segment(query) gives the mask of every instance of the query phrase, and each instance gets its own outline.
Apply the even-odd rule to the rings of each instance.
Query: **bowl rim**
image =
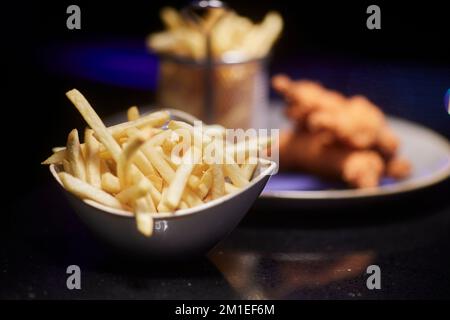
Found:
[[[258,176],[252,179],[249,184],[237,192],[231,193],[192,208],[176,210],[175,212],[156,213],[152,216],[154,220],[163,219],[165,220],[178,218],[199,213],[204,210],[219,205],[252,188],[266,176],[269,176],[275,173],[277,166],[276,162],[265,159],[258,159],[258,166],[268,166],[260,172]],[[134,218],[134,213],[130,211],[113,208],[107,206],[89,199],[82,199],[66,190],[63,185],[58,175],[57,169],[58,165],[52,164],[49,167],[50,173],[64,191],[70,194],[80,201],[105,213],[111,214],[115,216],[126,218]]]

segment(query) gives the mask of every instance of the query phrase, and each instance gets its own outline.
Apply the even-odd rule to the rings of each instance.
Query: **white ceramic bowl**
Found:
[[[118,248],[125,250],[129,253],[135,253],[153,257],[186,257],[206,253],[235,228],[247,212],[263,190],[271,175],[275,172],[276,163],[261,159],[250,184],[237,193],[230,194],[197,207],[177,211],[175,214],[160,214],[154,217],[154,228],[152,237],[146,237],[138,232],[135,220],[131,212],[110,208],[89,200],[83,200],[66,191],[63,187],[57,173],[61,168],[54,165],[50,165],[50,171],[66,196],[77,215],[87,224],[90,229],[102,239]]]

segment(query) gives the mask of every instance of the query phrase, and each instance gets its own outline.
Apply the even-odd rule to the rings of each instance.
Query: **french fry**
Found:
[[[219,125],[206,125],[205,128],[204,133],[210,137],[213,138],[225,138],[226,134],[226,130],[223,126]]]
[[[167,32],[160,32],[152,34],[148,36],[146,42],[149,47],[153,50],[157,52],[165,53],[170,52],[175,52],[181,56],[185,56],[190,53],[182,49],[182,52],[180,52],[179,47],[179,40],[175,32],[165,31]]]
[[[165,130],[165,131],[158,133],[152,136],[147,142],[144,146],[143,149],[145,149],[145,146],[158,146],[164,143],[165,140],[169,138],[172,134],[173,133],[172,130]]]
[[[108,149],[111,154],[113,159],[117,162],[119,159],[121,152],[121,148],[117,142],[114,139],[110,132],[106,128],[104,124],[97,114],[83,95],[76,89],[72,89],[65,94],[71,101],[83,117],[88,124],[95,132],[97,137],[104,146]]]
[[[222,165],[218,164],[213,164],[211,165],[212,169],[212,173],[213,181],[211,189],[211,195],[212,199],[216,199],[224,195],[225,193],[225,181],[224,174],[222,169]]]
[[[160,12],[160,16],[167,29],[171,29],[174,30],[184,26],[184,22],[182,18],[175,9],[174,9],[170,7],[164,7]]]
[[[49,157],[40,164],[46,165],[55,164],[62,164],[63,160],[67,157],[66,148],[55,151],[50,157]]]
[[[93,134],[93,130],[89,129],[85,129],[85,150],[86,154],[85,158],[86,172],[86,182],[87,182],[97,188],[101,188],[100,165],[100,159],[98,154],[99,152],[99,145],[98,141],[94,138]]]
[[[149,161],[142,152],[143,151],[138,150],[135,155],[133,161],[134,165],[135,163],[145,176],[157,174],[153,167]],[[142,137],[144,140],[148,140],[154,133],[154,131],[149,128],[142,130],[136,129],[138,128],[133,127],[126,130],[126,132],[127,136],[131,139],[136,136]]]
[[[74,89],[66,93],[67,97],[69,98],[92,129],[94,130],[97,137],[107,149],[111,154],[112,158],[118,163],[122,152],[120,146],[110,133],[110,131],[115,131],[106,128],[104,124],[89,103],[81,93],[78,90]],[[149,169],[144,162],[136,162],[140,169],[145,171]],[[152,117],[150,122],[156,119],[160,119],[165,115],[161,114],[161,115]],[[135,123],[143,119],[143,117],[131,122]],[[145,121],[149,121],[148,117]],[[129,126],[133,128],[133,125]],[[129,124],[130,122],[124,123]]]
[[[161,195],[161,200],[158,205],[157,207],[157,211],[160,212],[171,212],[171,209],[166,206],[167,193],[168,189],[167,187],[164,187],[162,192]]]
[[[214,27],[211,32],[212,46],[214,56],[219,57],[228,51],[238,49],[241,41],[242,35],[240,35],[244,30],[239,29],[242,28],[249,30],[252,25],[251,21],[247,19],[239,17],[233,12],[229,12],[218,21]],[[248,25],[245,24],[246,21]],[[244,20],[244,24],[242,23]]]
[[[204,40],[204,35],[197,32],[197,30],[187,29],[179,29],[175,31],[175,35],[178,39],[178,41],[181,45],[181,52],[186,52],[187,56],[191,57],[196,60],[200,60],[205,56],[206,48],[206,44]]]
[[[208,31],[210,31],[223,16],[223,15],[228,13],[227,12],[224,8],[216,8],[208,11],[205,18],[202,22],[202,26],[203,30]]]
[[[153,218],[151,214],[152,212],[147,200],[146,197],[142,197],[135,200],[135,213],[137,228],[139,232],[148,237],[152,236],[153,230]]]
[[[249,180],[245,178],[239,166],[235,163],[233,158],[231,156],[227,155],[226,156],[226,162],[223,166],[224,172],[227,177],[229,177],[233,184],[237,187],[241,188],[246,186],[249,182]]]
[[[127,187],[118,193],[115,197],[123,204],[132,203],[137,199],[141,197],[144,197],[149,191],[149,186],[142,179],[141,182],[137,184]]]
[[[196,176],[195,175],[191,175],[188,180],[189,187],[194,190],[195,193],[202,199],[206,196],[209,191],[209,187]]]
[[[260,137],[256,138],[250,139],[246,141],[242,141],[235,144],[226,144],[226,152],[233,157],[234,160],[240,164],[244,163],[244,159],[246,159],[249,157],[255,158],[259,156],[259,151],[270,146],[272,141],[270,137]]]
[[[107,172],[111,173],[111,170],[107,160],[101,159],[100,160],[100,173],[103,174]]]
[[[86,159],[86,145],[84,144],[80,144],[80,151],[82,158],[82,159]]]
[[[184,194],[183,192],[182,198],[188,205],[190,207],[194,207],[200,205],[204,203],[197,194],[192,191],[188,188],[186,188]]]
[[[137,202],[136,207],[137,207],[136,212],[136,218],[137,228],[139,232],[148,237],[152,236],[153,232],[153,218],[151,213],[147,212],[140,212],[139,210],[140,206]]]
[[[107,172],[101,175],[101,188],[105,191],[109,193],[114,194],[119,193],[121,189],[119,179],[111,173]]]
[[[122,189],[128,186],[131,180],[127,173],[129,173],[132,162],[133,157],[137,152],[142,145],[147,141],[144,135],[138,134],[129,139],[122,152],[117,163],[117,174]]]
[[[199,195],[202,199],[206,197],[210,190],[213,183],[213,177],[212,168],[210,168],[203,174],[201,180],[200,178],[200,182],[199,186],[204,186],[204,189],[199,190],[200,194]]]
[[[70,163],[67,159],[63,159],[63,163],[62,161],[64,171],[67,173],[72,174],[72,171]]]
[[[136,128],[137,127],[132,127],[130,128],[129,128],[124,131],[125,135],[124,137],[128,136],[130,138],[135,135],[136,135],[140,134],[145,136],[147,140],[154,136],[162,132],[162,130],[161,129],[146,127],[142,129]]]
[[[169,165],[164,156],[162,149],[158,149],[155,147],[146,143],[142,148],[145,155],[150,161],[153,166],[163,179],[165,181],[170,184],[173,179],[175,172],[173,168]],[[191,187],[195,190],[198,186],[199,179],[193,175],[188,178],[188,183],[190,187]],[[193,202],[198,202],[197,200]]]
[[[150,194],[148,194],[144,197],[147,203],[147,207],[150,213],[151,212],[156,213],[157,211],[156,207],[155,206],[154,202]]]
[[[269,12],[265,17],[261,24],[254,26],[246,35],[243,41],[243,45],[242,50],[246,53],[248,57],[262,57],[266,55],[275,41],[278,37],[283,27],[283,22],[281,17],[278,13],[274,12]]]
[[[227,182],[225,182],[225,193],[228,194],[234,193],[240,191],[240,188],[237,187]]]
[[[65,189],[79,197],[83,199],[89,199],[113,208],[123,209],[122,204],[115,198],[109,194],[101,190],[96,188],[85,182],[69,174],[61,171],[58,175],[60,179],[63,184]]]
[[[258,47],[259,52],[254,55],[258,57],[266,56],[270,50],[273,44],[279,36],[282,30],[283,26],[283,22],[282,18],[278,13],[274,12],[269,12],[262,23],[263,32],[265,36],[261,42],[259,48]]]
[[[155,151],[154,147],[156,147],[163,143],[170,135],[171,134],[171,130],[166,130],[153,136],[142,146],[140,152],[139,150],[140,155],[142,153],[143,157],[145,158],[147,163],[146,166],[147,168],[151,168],[151,172],[146,172],[143,174],[150,175],[157,175],[158,173],[157,169],[156,169],[152,163],[150,158],[152,158],[148,155]],[[139,158],[141,157],[139,154]]]
[[[173,148],[176,144],[173,140],[169,139],[166,139],[161,145],[161,147],[165,154],[170,154]]]
[[[111,153],[107,150],[103,150],[105,151],[100,151],[99,154],[100,159],[107,160],[113,159]]]
[[[241,171],[245,179],[250,180],[251,180],[252,177],[257,166],[258,161],[257,158],[249,158],[243,165],[242,163]]]
[[[132,169],[131,175],[133,180],[133,184],[141,183],[145,183],[148,189],[154,203],[159,203],[161,200],[161,192],[155,187],[151,181],[138,170],[133,170],[133,166]]]
[[[131,106],[127,111],[127,115],[128,121],[132,121],[137,120],[140,116],[139,110],[137,106]]]
[[[212,142],[211,137],[205,134],[203,134],[203,130],[200,130],[195,128],[191,125],[187,123],[180,121],[172,120],[168,123],[168,127],[174,131],[175,132],[183,136],[187,133],[191,135],[191,139],[190,144],[194,144],[196,148],[202,148],[204,144],[205,145],[206,145]]]
[[[197,163],[201,156],[201,151],[194,148],[189,149],[183,157],[182,162],[177,169],[173,178],[168,188],[167,196],[164,202],[165,206],[171,209],[177,208],[181,199],[183,192],[186,187],[189,177],[194,167]]]
[[[193,189],[194,190],[199,190],[200,194],[203,194],[205,186],[203,184],[202,185],[200,180],[197,176],[191,175],[188,179],[188,183],[189,187]]]
[[[138,150],[133,160],[133,163],[142,171],[144,175],[151,175],[155,174],[155,171],[153,167],[146,157],[145,156],[140,150]]]
[[[123,145],[128,141],[128,137],[124,136],[120,136],[122,137],[116,138],[116,139],[120,146],[123,148]]]
[[[199,205],[203,203],[203,201],[193,192],[190,189],[186,188],[185,191],[182,196],[182,200],[185,201],[189,208],[190,207],[194,207]],[[160,200],[158,203],[158,207],[157,208],[158,212],[172,212],[172,210],[165,205],[166,200],[164,200],[167,196],[167,187],[162,189],[164,190],[163,191],[161,195]]]
[[[160,153],[170,167],[174,170],[176,170],[178,166],[173,160],[172,162],[172,158],[176,156],[174,155],[168,154],[164,152],[164,151],[161,146],[160,148],[159,146],[155,148],[160,152]],[[177,157],[177,160],[180,161],[181,161],[181,158]]]
[[[89,125],[95,132],[100,141],[108,149],[117,164],[121,155],[121,148],[110,132],[115,130],[107,129],[99,117],[84,96],[77,90],[74,89],[66,93],[67,96],[75,106]],[[157,115],[152,114],[144,120],[144,123],[155,123],[155,121],[162,121],[164,118],[169,116],[167,112],[162,112]],[[141,120],[145,118],[142,117],[134,121],[125,123],[126,124],[125,129],[131,127],[137,126],[138,127],[142,124]],[[122,125],[120,131],[124,130]],[[145,170],[144,167],[140,168]],[[139,163],[135,164],[139,166]]]
[[[192,173],[194,175],[200,177],[206,172],[209,168],[208,164],[204,163],[200,163],[196,165]]]
[[[153,185],[157,190],[161,192],[163,187],[163,179],[159,176],[155,174],[153,174],[146,176],[148,179]]]
[[[178,209],[188,209],[189,207],[185,201],[180,201]]]
[[[53,147],[52,150],[53,153],[57,153],[58,152],[66,149],[66,147],[64,146],[56,146],[58,147]]]
[[[108,127],[107,129],[110,134],[115,137],[118,137],[123,134],[126,134],[126,130],[130,128],[141,128],[149,126],[150,127],[160,127],[168,121],[170,116],[168,112],[164,111],[160,111],[152,113],[142,116],[135,120],[122,123],[112,126]]]
[[[174,175],[174,171],[166,161],[163,156],[161,151],[160,153],[154,146],[148,145],[147,142],[142,149],[145,155],[150,161],[153,166],[163,179],[168,183],[170,183]]]
[[[67,158],[70,164],[71,169],[74,176],[86,182],[86,175],[84,162],[82,157],[77,129],[73,129],[68,135],[67,144]]]

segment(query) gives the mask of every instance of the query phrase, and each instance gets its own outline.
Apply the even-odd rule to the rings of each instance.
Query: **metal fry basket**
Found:
[[[166,55],[160,55],[159,85],[157,97],[158,102],[162,107],[175,108],[188,112],[207,123],[217,123],[229,128],[246,128],[263,126],[262,120],[267,106],[268,96],[268,75],[266,69],[267,58],[252,59],[243,59],[239,53],[231,53],[226,57],[217,58],[213,57],[212,48],[211,30],[217,22],[224,17],[229,8],[224,2],[217,0],[198,0],[192,2],[182,10],[185,21],[199,30],[204,36],[206,54],[204,59],[200,61]],[[204,15],[208,10],[220,9],[219,16],[214,24],[205,28]]]
[[[244,61],[235,61],[231,62],[215,61],[208,67],[206,61],[195,61],[172,56],[162,55],[160,61],[157,99],[160,106],[181,109],[208,123],[217,123],[229,128],[246,128],[263,126],[263,120],[268,101],[268,84],[267,59],[256,59]],[[209,78],[205,73],[210,72]],[[205,78],[210,79],[206,83]]]

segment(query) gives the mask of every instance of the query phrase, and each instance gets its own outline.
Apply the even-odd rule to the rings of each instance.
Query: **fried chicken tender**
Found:
[[[339,141],[353,148],[364,149],[380,147],[383,153],[389,156],[396,152],[398,145],[397,138],[388,130],[384,115],[379,108],[363,96],[358,95],[348,98],[336,91],[324,88],[319,83],[307,80],[293,81],[284,75],[276,75],[272,81],[273,87],[286,98],[288,106],[285,112],[289,118],[295,121],[298,126],[312,132],[330,132]]]
[[[273,87],[285,98],[287,104],[286,115],[293,121],[294,130],[287,132],[282,132],[280,138],[280,168],[287,170],[299,170],[313,173],[322,176],[340,179],[352,186],[358,188],[374,187],[379,185],[380,179],[385,175],[398,179],[407,177],[411,171],[411,166],[408,160],[402,158],[396,155],[400,144],[398,138],[388,125],[382,111],[365,97],[358,95],[350,97],[346,97],[337,91],[326,89],[317,82],[305,80],[293,81],[284,75],[278,75],[272,78]]]
[[[385,169],[383,158],[377,152],[370,150],[356,150],[336,144],[330,134],[325,132],[317,133],[288,131],[290,132],[282,132],[280,136],[280,168],[283,170],[299,170],[309,172],[330,178],[340,179],[352,186],[358,188],[377,187]]]
[[[386,175],[396,179],[402,179],[407,177],[411,172],[411,165],[409,161],[408,160],[398,156],[395,156],[387,161],[386,166]]]

